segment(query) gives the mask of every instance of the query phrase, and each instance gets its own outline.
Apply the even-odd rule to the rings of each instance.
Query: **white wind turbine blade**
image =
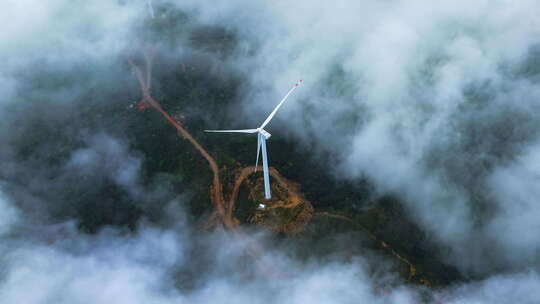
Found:
[[[266,147],[266,139],[264,136],[260,136],[261,142],[262,153],[263,163],[263,173],[264,179],[265,195],[265,199],[270,199],[271,197],[270,184],[269,178],[268,159]]]
[[[254,170],[255,173],[257,170],[259,156],[261,144],[261,135],[259,132],[258,136],[257,145],[257,153],[256,164]]]
[[[225,133],[255,133],[259,130],[255,129],[242,129],[240,130],[203,130],[206,132]]]
[[[281,106],[286,100],[293,91],[297,88],[302,80],[300,80],[300,82],[296,83],[289,91],[284,97],[270,114],[260,127],[261,129],[265,127],[275,115]]]

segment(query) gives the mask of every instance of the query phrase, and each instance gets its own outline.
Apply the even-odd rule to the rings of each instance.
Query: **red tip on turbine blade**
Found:
[[[144,102],[142,101],[138,103],[137,106],[136,106],[139,111],[143,111],[149,106]]]

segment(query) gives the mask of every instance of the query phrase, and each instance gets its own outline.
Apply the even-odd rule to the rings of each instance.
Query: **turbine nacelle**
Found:
[[[265,139],[269,139],[271,136],[271,134],[266,131],[265,130],[261,128],[257,128],[257,130],[261,135],[265,137]]]

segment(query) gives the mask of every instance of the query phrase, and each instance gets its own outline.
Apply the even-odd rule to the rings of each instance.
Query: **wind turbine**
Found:
[[[302,80],[301,80],[295,84],[283,98],[266,119],[261,125],[261,126],[255,129],[227,130],[205,130],[205,132],[230,133],[257,133],[257,157],[256,159],[255,172],[257,169],[260,151],[262,150],[263,171],[264,181],[265,195],[265,199],[270,199],[271,195],[269,178],[268,159],[266,146],[266,142],[272,135],[263,129],[271,120],[275,115],[279,109],[293,91],[301,84]]]

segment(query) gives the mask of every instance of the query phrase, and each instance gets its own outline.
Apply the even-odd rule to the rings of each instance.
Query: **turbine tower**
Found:
[[[302,80],[301,80],[295,84],[283,98],[266,119],[261,125],[261,126],[255,129],[229,130],[205,130],[205,132],[230,133],[257,133],[257,156],[256,160],[255,171],[257,170],[258,162],[260,153],[262,148],[263,173],[264,179],[265,199],[270,199],[271,195],[268,164],[268,158],[266,146],[266,142],[272,135],[263,129],[271,120],[275,115],[281,106],[287,99],[292,92],[301,84]]]

